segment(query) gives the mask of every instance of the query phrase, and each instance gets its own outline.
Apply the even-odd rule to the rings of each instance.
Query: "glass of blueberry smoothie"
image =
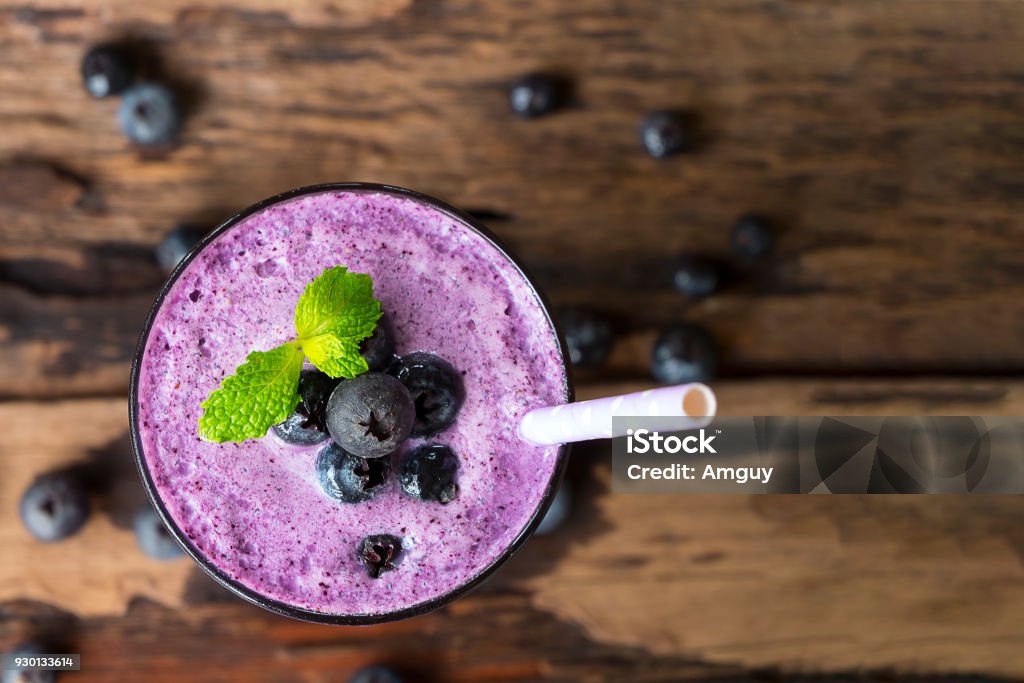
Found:
[[[546,304],[520,265],[489,232],[460,211],[427,196],[395,187],[356,183],[306,187],[271,198],[236,215],[207,236],[174,271],[149,314],[133,367],[130,404],[131,436],[145,488],[172,535],[204,570],[240,597],[280,614],[323,623],[367,624],[417,615],[434,609],[469,591],[512,556],[537,526],[554,495],[566,463],[566,445],[534,445],[520,437],[517,427],[527,411],[572,401],[565,351]]]

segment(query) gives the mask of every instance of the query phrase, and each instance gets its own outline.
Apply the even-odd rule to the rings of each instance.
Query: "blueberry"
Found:
[[[159,266],[168,274],[173,271],[178,264],[206,234],[206,230],[190,225],[183,224],[177,226],[165,235],[155,249],[155,257]]]
[[[774,243],[774,232],[770,222],[766,217],[754,214],[744,214],[738,219],[733,228],[731,238],[732,248],[735,254],[741,257],[753,260],[764,256],[770,251]]]
[[[316,445],[330,438],[326,431],[322,431],[315,427],[304,413],[298,411],[301,405],[284,421],[272,426],[272,430],[276,436],[286,443],[303,446]]]
[[[370,371],[382,371],[389,367],[395,360],[393,336],[387,316],[383,315],[378,321],[374,333],[360,344],[360,351],[368,366]]]
[[[416,410],[408,390],[396,378],[380,373],[365,373],[353,379],[341,382],[331,395],[326,409],[326,426],[331,436],[337,444],[350,453],[363,458],[377,458],[391,454],[410,434],[416,414]]]
[[[362,669],[356,672],[348,679],[348,683],[403,683],[403,678],[396,672],[392,669],[381,665],[374,665]]]
[[[649,155],[655,158],[663,158],[679,152],[688,151],[692,149],[695,143],[695,136],[692,122],[682,113],[671,111],[655,111],[647,115],[641,123],[640,128],[641,139]]]
[[[183,555],[183,551],[180,545],[176,542],[155,510],[147,504],[137,512],[133,521],[133,526],[137,542],[141,550],[149,557],[160,560],[174,559]]]
[[[88,518],[90,507],[88,497],[80,481],[68,475],[56,472],[38,477],[23,494],[19,509],[22,521],[26,529],[39,540],[49,542],[63,539],[76,533],[84,524]]]
[[[358,556],[371,578],[379,578],[383,572],[396,569],[396,562],[402,550],[402,541],[397,537],[390,534],[379,534],[365,537],[359,544],[357,551]]]
[[[683,324],[664,331],[655,342],[652,355],[652,373],[655,379],[666,384],[677,384],[707,381],[713,377],[717,368],[717,354],[714,340],[704,328],[693,324]]]
[[[415,352],[400,358],[390,371],[409,391],[415,406],[415,421],[412,431],[412,436],[427,436],[435,434],[451,425],[454,421],[466,396],[461,374],[445,360],[426,352]]]
[[[673,284],[676,290],[692,298],[702,298],[712,294],[719,288],[720,276],[718,266],[711,260],[695,254],[684,254],[677,259],[673,265]]]
[[[341,380],[330,377],[321,371],[314,370],[303,370],[300,376],[298,392],[300,396],[300,401],[295,410],[286,420],[272,427],[273,432],[285,442],[297,445],[313,445],[325,441],[328,437],[326,426],[326,409],[329,398]]]
[[[513,84],[508,91],[509,102],[511,110],[523,118],[536,118],[551,113],[563,103],[564,95],[564,86],[557,78],[540,74],[530,74],[520,79]]]
[[[125,91],[118,113],[121,130],[132,142],[142,145],[165,145],[173,142],[181,125],[182,116],[174,93],[168,87],[155,83],[144,83],[133,87]]]
[[[84,87],[93,97],[102,98],[121,93],[131,84],[134,76],[134,69],[130,58],[124,49],[111,45],[100,45],[89,50],[83,58],[81,65],[81,73]]]
[[[378,458],[366,459],[352,455],[336,444],[332,443],[322,449],[317,457],[316,468],[320,484],[325,493],[332,498],[348,503],[356,503],[369,500],[383,489],[390,471],[390,463],[388,458]]]
[[[28,670],[14,667],[13,658],[38,656],[53,653],[53,649],[34,642],[27,642],[19,645],[6,655],[12,659],[11,667],[3,670],[3,683],[53,683],[56,679],[56,672],[43,670]]]
[[[538,535],[543,535],[551,533],[564,523],[568,517],[572,506],[572,491],[569,483],[566,481],[562,483],[544,517],[535,532]]]
[[[589,310],[573,308],[560,310],[557,317],[568,347],[569,359],[574,366],[596,368],[603,364],[610,354],[614,339],[612,327],[608,320],[599,314]]]
[[[400,482],[404,493],[420,500],[435,501],[446,504],[454,500],[458,493],[456,478],[459,463],[454,453],[448,446],[436,444],[424,444],[405,454],[401,461]]]

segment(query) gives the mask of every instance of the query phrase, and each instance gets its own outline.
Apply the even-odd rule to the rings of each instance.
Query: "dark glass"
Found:
[[[165,283],[148,315],[133,359],[130,388],[129,415],[131,442],[144,487],[152,504],[174,538],[206,573],[237,596],[268,610],[288,617],[317,623],[340,625],[365,625],[392,621],[424,614],[444,606],[478,586],[521,548],[539,525],[557,492],[566,466],[569,446],[559,448],[558,461],[540,503],[529,522],[505,551],[472,580],[437,598],[392,612],[375,614],[343,615],[325,614],[305,609],[264,596],[226,575],[191,543],[171,517],[157,492],[143,452],[139,425],[138,392],[142,357],[156,315],[173,285],[190,262],[212,241],[250,216],[272,205],[306,195],[330,192],[384,193],[410,199],[435,209],[464,224],[487,240],[516,267],[537,298],[552,330],[559,340],[562,363],[565,368],[565,394],[568,401],[573,401],[573,388],[565,343],[551,312],[551,308],[518,259],[487,229],[467,214],[439,200],[404,188],[370,183],[331,183],[300,188],[266,199],[236,214],[205,236],[178,265]]]

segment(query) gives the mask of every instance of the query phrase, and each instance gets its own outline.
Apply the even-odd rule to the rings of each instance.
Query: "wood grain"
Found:
[[[551,537],[537,538],[484,588],[437,614],[376,629],[332,629],[291,622],[229,600],[185,560],[158,563],[141,556],[128,525],[142,498],[127,444],[125,399],[129,366],[142,321],[163,279],[151,250],[166,231],[182,221],[211,227],[256,200],[299,185],[338,180],[378,181],[413,187],[475,211],[524,259],[555,305],[583,305],[608,313],[618,330],[616,350],[603,370],[580,374],[582,399],[647,386],[648,355],[658,329],[688,319],[707,325],[720,343],[724,381],[715,385],[724,414],[1023,414],[1024,254],[1023,5],[1013,0],[961,2],[729,0],[678,2],[596,0],[489,3],[466,0],[168,0],[164,2],[28,0],[0,5],[0,536],[0,650],[33,633],[54,636],[87,658],[81,681],[155,680],[331,682],[372,661],[395,663],[415,680],[513,681],[821,680],[906,680],[956,672],[1024,678],[1024,538],[1018,528],[1023,505],[1014,497],[648,497],[609,495],[607,453],[599,445],[579,448],[570,473],[578,500],[568,524]],[[172,83],[188,112],[179,146],[160,150],[133,149],[117,132],[115,100],[93,101],[80,88],[77,62],[88,47],[108,38],[129,43],[146,77]],[[79,536],[51,547],[31,541],[16,518],[17,499],[34,475],[63,466],[94,482],[96,513]],[[698,117],[701,141],[693,154],[655,162],[640,149],[636,127],[645,111],[675,107]],[[508,114],[505,90],[511,79],[534,69],[560,74],[574,83],[570,106],[548,118],[524,122]],[[705,252],[726,262],[727,286],[721,294],[695,303],[669,290],[669,261],[683,249]],[[780,229],[776,252],[760,264],[739,264],[728,256],[728,227],[748,209],[771,215]]]
[[[330,683],[345,681],[358,668],[383,663],[399,671],[408,683],[499,683],[536,681],[596,683],[609,680],[648,683],[728,677],[736,681],[758,681],[738,669],[649,653],[643,649],[600,644],[589,639],[577,626],[531,608],[520,593],[486,588],[459,603],[459,608],[385,626],[354,628],[316,626],[279,618],[242,603],[193,604],[186,610],[170,610],[146,601],[136,601],[123,617],[82,619],[33,603],[0,606],[0,646],[30,636],[45,637],[56,633],[56,641],[72,643],[82,657],[82,670],[67,678],[85,683],[118,683],[137,679],[141,672],[154,683],[173,683],[184,678],[197,682]]]
[[[687,677],[687,662],[730,670],[772,668],[789,671],[841,671],[890,668],[906,672],[974,672],[1023,676],[1024,538],[1016,521],[1024,512],[1024,501],[1016,497],[836,496],[634,496],[608,494],[609,452],[601,444],[578,448],[569,479],[578,497],[570,521],[555,535],[537,538],[476,596],[455,603],[442,614],[369,632],[302,627],[274,617],[256,617],[239,605],[200,609],[195,606],[223,596],[186,560],[158,563],[141,555],[127,525],[142,499],[125,434],[126,410],[120,399],[0,403],[0,423],[7,425],[7,442],[0,453],[0,542],[9,551],[0,565],[0,604],[9,609],[25,600],[50,604],[87,621],[82,652],[105,653],[102,638],[127,639],[136,619],[130,607],[143,597],[179,611],[154,613],[149,628],[168,629],[173,640],[94,668],[91,680],[110,680],[139,658],[193,656],[231,658],[241,631],[274,641],[276,664],[254,654],[252,680],[275,680],[287,660],[318,670],[317,657],[346,668],[393,651],[393,638],[409,633],[448,634],[497,628],[541,659],[519,658],[519,669],[478,662],[466,635],[443,666],[455,672],[447,680],[559,679],[559,666],[580,676],[590,666],[595,681],[612,674]],[[894,381],[831,380],[724,382],[718,386],[719,401],[733,414],[754,414],[769,403],[780,414],[947,414],[951,413],[1020,414],[1024,411],[1023,383],[983,379]],[[56,545],[37,544],[20,528],[14,502],[34,475],[59,467],[73,467],[104,484],[95,498],[98,512],[80,535]],[[588,654],[552,654],[525,622],[547,624],[562,650],[587,639]],[[615,652],[639,669],[601,668],[588,656]],[[582,399],[637,388],[643,385],[586,385],[580,391]],[[218,655],[198,643],[200,629],[213,629]],[[412,661],[419,666],[440,655],[425,644]],[[15,618],[2,635],[27,626]],[[305,644],[292,653],[292,638]],[[128,611],[126,622],[110,620]]]
[[[297,185],[350,178],[408,185],[498,218],[491,226],[531,264],[555,303],[592,305],[609,313],[626,336],[648,345],[655,327],[691,318],[709,326],[721,343],[727,375],[766,372],[1020,372],[1024,366],[1020,237],[1024,175],[1020,90],[1024,7],[1015,1],[947,2],[605,2],[332,2],[267,0],[146,3],[44,1],[0,8],[0,163],[53,163],[89,183],[88,206],[43,211],[0,205],[0,256],[9,308],[0,315],[0,349],[21,368],[0,373],[0,395],[30,396],[33,390],[70,395],[123,392],[138,325],[161,279],[156,270],[83,293],[52,292],[46,273],[83,259],[89,246],[126,243],[144,254],[177,221],[214,223],[258,199]],[[77,61],[90,43],[107,38],[130,39],[148,59],[148,73],[174,82],[191,113],[179,148],[154,155],[132,149],[117,133],[114,101],[90,101],[78,84]],[[726,257],[729,225],[744,210],[759,210],[777,219],[781,232],[776,256],[755,268],[733,263],[733,283],[723,295],[694,304],[668,290],[667,259],[680,250],[695,249]],[[702,144],[694,154],[660,162],[644,156],[635,129],[644,111],[665,106],[691,110],[701,118]],[[513,77],[536,68],[564,73],[576,82],[571,107],[548,118],[523,122],[508,115],[504,88]],[[73,307],[84,329],[105,330],[101,348],[83,345],[59,323]],[[647,346],[615,367],[618,378],[644,373]],[[121,256],[100,254],[89,267],[115,269]],[[39,276],[26,276],[25,258],[48,261]],[[28,309],[41,319],[18,334]]]

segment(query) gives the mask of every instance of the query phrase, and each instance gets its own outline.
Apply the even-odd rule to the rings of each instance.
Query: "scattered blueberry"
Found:
[[[569,359],[574,366],[596,368],[603,364],[611,353],[614,337],[612,327],[608,320],[599,314],[585,309],[568,308],[560,310],[557,317],[568,347]]]
[[[313,445],[325,441],[328,437],[326,425],[326,411],[328,400],[340,381],[316,369],[312,370],[303,370],[300,376],[299,389],[300,401],[295,410],[286,420],[272,427],[273,432],[285,442],[297,445]]]
[[[711,295],[719,288],[719,271],[717,265],[709,259],[695,254],[684,254],[677,259],[673,267],[673,284],[676,290],[692,298],[701,298]]]
[[[365,373],[353,379],[340,383],[329,399],[326,412],[326,426],[331,436],[337,444],[350,453],[363,458],[376,458],[389,455],[410,435],[416,415],[416,408],[407,388],[393,377],[380,373]]]
[[[367,362],[370,371],[382,371],[388,368],[395,359],[393,337],[387,316],[383,315],[379,320],[373,334],[360,344],[360,353]]]
[[[375,458],[367,459],[358,457],[349,453],[335,443],[331,443],[323,448],[317,457],[316,468],[321,487],[329,497],[348,503],[357,503],[371,499],[384,488],[390,469],[389,458]]]
[[[157,513],[151,506],[146,505],[137,512],[133,521],[133,525],[137,543],[142,551],[149,557],[160,560],[174,559],[183,555],[183,550],[174,539]]]
[[[403,683],[403,678],[396,672],[392,669],[381,665],[374,665],[362,669],[356,672],[348,679],[348,683]]]
[[[537,529],[535,533],[538,535],[544,535],[550,533],[559,527],[568,517],[571,510],[572,502],[572,491],[568,481],[563,481],[544,517]]]
[[[158,264],[166,273],[172,272],[179,263],[205,235],[206,231],[194,226],[182,224],[177,226],[165,235],[155,250],[155,257]]]
[[[21,499],[19,509],[22,521],[26,529],[39,540],[49,542],[63,539],[76,533],[84,524],[88,517],[90,508],[88,496],[80,482],[71,476],[60,473],[52,473],[38,477],[25,492]]]
[[[435,501],[446,504],[454,500],[458,493],[456,478],[459,463],[454,453],[448,446],[436,444],[426,444],[413,449],[404,456],[401,463],[400,482],[404,493],[420,500]]]
[[[510,106],[513,112],[524,118],[536,118],[551,113],[563,103],[564,89],[563,84],[556,78],[540,74],[531,74],[520,79],[511,86],[508,92]]]
[[[412,431],[412,436],[429,436],[441,431],[453,423],[466,396],[461,374],[445,360],[426,352],[415,352],[400,358],[390,371],[409,391],[415,406],[415,421]]]
[[[181,124],[181,115],[175,95],[169,88],[157,83],[144,83],[133,87],[125,91],[118,112],[119,123],[122,131],[132,142],[142,145],[161,145],[173,143]]]
[[[53,683],[56,679],[56,672],[44,670],[25,670],[21,668],[14,668],[12,660],[12,668],[3,670],[3,683]],[[8,656],[12,658],[19,657],[30,657],[48,654],[52,652],[52,648],[45,647],[41,644],[33,642],[27,642],[19,645],[9,652]]]
[[[640,130],[641,139],[648,153],[655,158],[663,158],[679,152],[687,151],[693,148],[695,141],[692,122],[684,115],[678,112],[670,111],[656,111],[647,115],[641,123]]]
[[[771,249],[774,243],[774,232],[770,222],[766,217],[754,214],[743,214],[737,221],[732,230],[731,242],[734,253],[744,258],[755,259],[765,256]]]
[[[652,355],[652,373],[655,379],[666,384],[679,384],[691,382],[703,382],[712,378],[717,369],[717,354],[714,340],[704,328],[693,324],[683,324],[664,331],[655,342]]]
[[[83,58],[81,65],[81,73],[84,87],[93,97],[102,98],[121,93],[130,85],[134,77],[134,72],[130,57],[123,49],[112,45],[100,45],[89,50]]]
[[[364,565],[371,578],[379,578],[382,573],[396,568],[396,562],[402,550],[402,544],[399,538],[390,534],[379,534],[365,537],[359,544],[358,553],[359,559]]]

